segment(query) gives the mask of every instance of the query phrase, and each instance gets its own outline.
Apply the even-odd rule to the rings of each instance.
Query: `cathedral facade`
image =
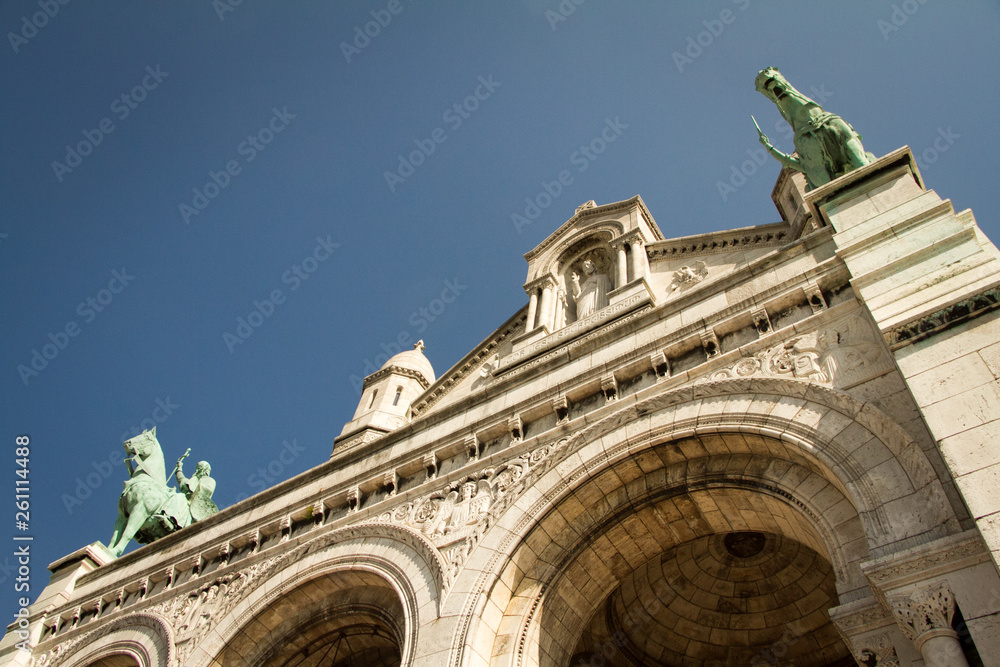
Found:
[[[440,377],[416,345],[367,377],[356,413],[337,438],[330,461],[117,559],[96,543],[52,563],[50,583],[32,607],[27,628],[11,627],[0,649],[0,664],[46,667],[299,667],[655,665],[963,666],[1000,665],[1000,255],[967,211],[957,212],[924,184],[909,148],[903,148],[812,189],[800,173],[783,169],[772,194],[781,222],[666,240],[640,197],[600,206],[591,200],[527,255],[526,305]]]

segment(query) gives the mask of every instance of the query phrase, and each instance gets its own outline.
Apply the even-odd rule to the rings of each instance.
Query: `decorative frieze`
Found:
[[[890,329],[884,333],[885,340],[893,350],[906,345],[911,344],[954,326],[970,320],[1000,307],[1000,286],[995,286],[973,296],[963,299],[948,306]]]
[[[839,387],[848,386],[891,369],[892,361],[878,340],[873,328],[860,317],[854,316],[834,323],[829,327],[793,338],[740,359],[695,380],[699,382],[745,377],[787,377]]]

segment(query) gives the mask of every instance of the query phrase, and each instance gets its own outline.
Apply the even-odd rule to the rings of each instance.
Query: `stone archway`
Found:
[[[439,555],[426,539],[409,529],[381,524],[363,524],[340,529],[306,542],[279,557],[263,579],[224,616],[199,645],[188,664],[195,665],[245,665],[257,667],[308,667],[321,664],[325,667],[391,667],[410,664],[417,652],[422,628],[437,620],[439,600],[445,583]]]
[[[565,665],[582,659],[613,665],[675,664],[720,666],[794,660],[799,664],[836,665],[851,656],[825,611],[839,603],[837,569],[841,589],[857,586],[846,582],[857,563],[845,561],[841,547],[861,532],[861,520],[840,490],[815,469],[793,462],[786,446],[769,438],[751,438],[753,448],[767,447],[769,454],[734,453],[751,446],[744,434],[717,434],[662,443],[647,450],[643,458],[626,458],[593,475],[549,511],[514,552],[501,579],[522,573],[505,611],[506,622],[519,627],[511,663],[519,665]],[[673,461],[683,451],[694,458]]]
[[[787,602],[800,611],[800,621],[824,607],[869,597],[870,591],[859,566],[861,561],[956,532],[959,525],[929,462],[902,429],[877,410],[842,393],[801,382],[777,380],[713,382],[666,392],[630,404],[588,425],[560,443],[562,454],[524,483],[519,496],[503,507],[457,581],[456,588],[483,592],[463,609],[453,644],[453,665],[563,665],[588,648],[585,632],[600,646],[598,612],[607,613],[610,597],[645,570],[676,557],[685,549],[703,548],[733,532],[757,532],[788,549],[811,555],[818,569],[831,574]],[[849,657],[825,617],[812,627],[830,639],[827,643],[798,641],[797,653],[831,665]],[[718,647],[767,649],[775,642],[761,633],[751,642],[749,632],[744,640],[715,642]],[[734,625],[758,622],[746,615],[730,612]],[[674,518],[661,526],[667,502],[675,504]],[[598,547],[623,547],[616,555]],[[689,664],[711,664],[709,655]],[[914,516],[914,504],[925,509]]]
[[[347,570],[316,577],[291,590],[259,612],[227,645],[219,660],[223,664],[243,664],[256,667],[398,667],[401,663],[401,652],[405,642],[405,615],[402,603],[389,583],[376,574]]]

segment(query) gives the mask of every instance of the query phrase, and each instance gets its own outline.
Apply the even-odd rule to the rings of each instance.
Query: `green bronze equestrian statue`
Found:
[[[777,150],[758,127],[759,140],[768,152],[784,166],[802,172],[806,177],[809,189],[817,188],[852,170],[873,162],[876,157],[863,149],[860,135],[842,118],[824,110],[816,102],[802,94],[792,86],[776,68],[770,67],[759,72],[755,81],[756,90],[775,103],[784,119],[790,124],[794,132],[795,154],[789,155]]]

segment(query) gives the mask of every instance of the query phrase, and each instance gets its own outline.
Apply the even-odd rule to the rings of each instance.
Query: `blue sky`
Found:
[[[793,149],[775,108],[752,87],[758,69],[777,65],[794,85],[849,121],[877,156],[907,144],[919,155],[926,183],[961,209],[972,207],[985,234],[1000,239],[996,157],[1000,152],[1000,11],[996,2],[927,0],[806,3],[790,1],[622,2],[531,0],[499,4],[393,0],[249,4],[7,0],[0,7],[3,108],[0,195],[2,473],[11,494],[17,434],[31,437],[32,599],[47,582],[46,564],[90,542],[109,539],[123,479],[121,440],[155,422],[168,462],[185,452],[211,462],[222,508],[324,461],[357,404],[359,379],[379,366],[400,341],[426,340],[426,354],[440,375],[526,303],[524,255],[590,198],[604,204],[641,194],[667,238],[777,221],[770,194],[780,167],[772,160],[744,165],[758,150],[752,113],[780,149]],[[0,548],[0,600],[11,609],[15,596],[8,548]],[[18,534],[11,502],[0,535]]]

